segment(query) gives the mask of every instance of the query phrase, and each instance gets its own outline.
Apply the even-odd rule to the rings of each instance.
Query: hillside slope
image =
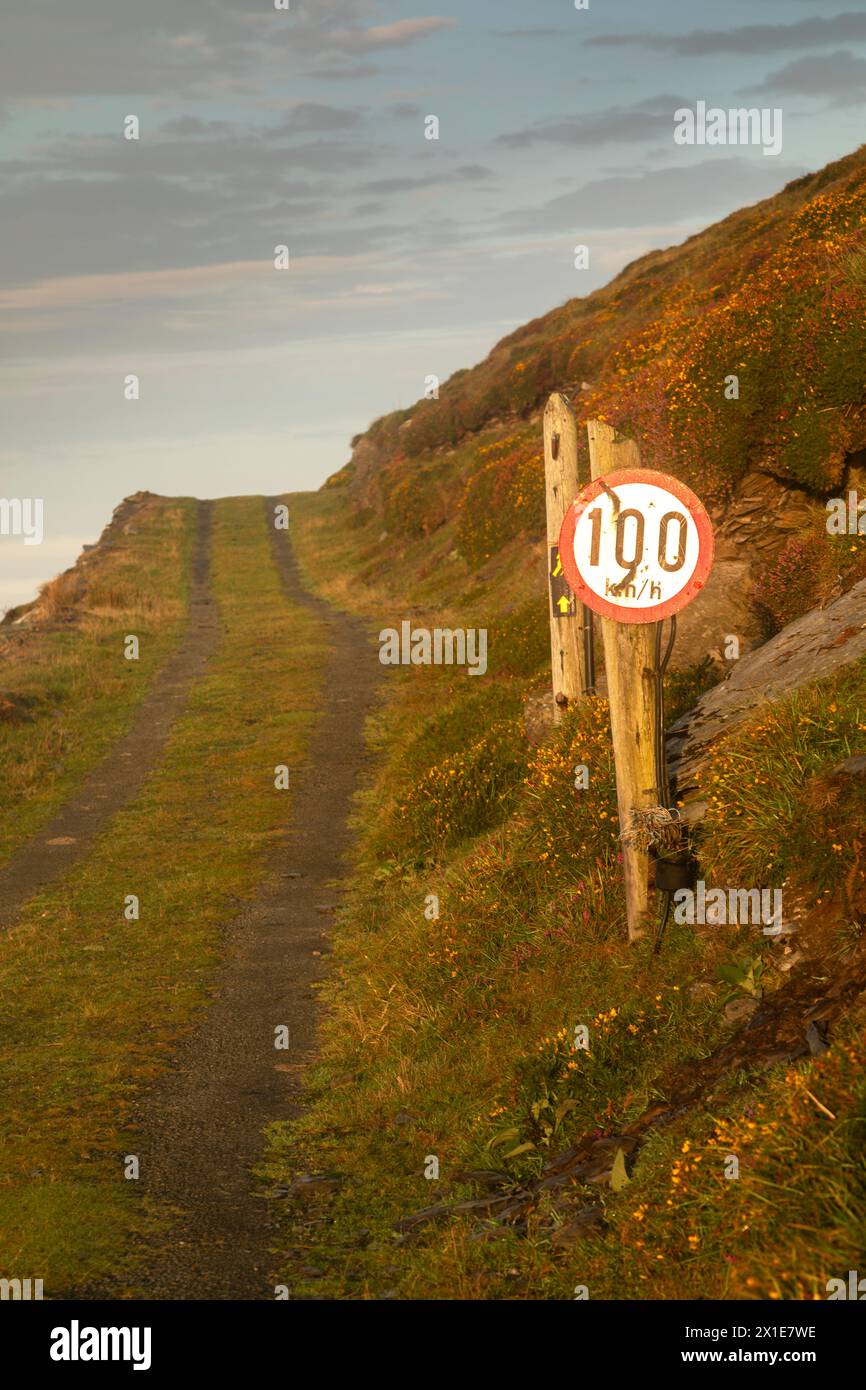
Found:
[[[48,1295],[520,1299],[535,1298],[816,1298],[866,1260],[866,835],[866,665],[856,611],[866,537],[827,535],[823,498],[860,483],[864,438],[864,284],[861,234],[866,154],[861,151],[672,250],[643,258],[607,287],[519,330],[429,403],[379,422],[356,443],[353,461],[319,493],[289,499],[292,533],[275,536],[275,500],[130,498],[96,551],[1,628],[0,766],[7,792],[0,823],[0,977],[4,1026],[0,1274],[43,1274]],[[688,478],[711,506],[719,540],[714,580],[683,624],[665,694],[670,725],[731,670],[726,636],[741,636],[740,654],[782,629],[750,662],[778,698],[738,701],[739,681],[699,705],[714,738],[688,772],[707,812],[692,840],[707,889],[782,893],[784,931],[769,937],[758,922],[676,920],[635,945],[626,943],[612,752],[605,699],[588,698],[552,730],[537,714],[551,704],[539,411],[550,388],[568,386],[581,417],[600,413],[639,436],[645,460]],[[404,624],[486,632],[486,667],[378,664],[381,632]],[[164,728],[142,729],[178,661],[184,676]],[[805,632],[816,661],[796,687],[772,665],[802,651]],[[353,786],[356,847],[344,895],[345,818]],[[322,988],[318,1060],[311,1068],[313,991]],[[144,761],[127,785],[120,759],[135,749]],[[381,693],[360,746],[374,674]],[[124,655],[129,633],[140,638],[139,661]]]
[[[373,512],[389,535],[381,569],[398,560],[412,540],[444,534],[469,570],[478,570],[516,539],[540,539],[544,530],[540,412],[551,389],[564,390],[573,400],[579,422],[602,417],[640,441],[643,463],[681,477],[698,491],[719,530],[719,559],[741,566],[727,578],[746,592],[757,559],[764,589],[754,616],[764,630],[773,630],[830,589],[851,563],[842,546],[827,548],[822,501],[861,480],[866,447],[866,406],[863,363],[866,358],[866,146],[823,170],[795,181],[777,196],[732,215],[677,247],[643,256],[589,297],[571,300],[504,338],[479,366],[452,375],[434,399],[384,417],[353,441],[353,458],[328,484],[344,492],[357,522]],[[585,431],[579,428],[582,470],[586,470]]]
[[[321,1061],[309,1077],[307,1115],[273,1129],[262,1175],[285,1214],[279,1277],[295,1297],[561,1298],[586,1285],[592,1298],[819,1298],[866,1254],[863,1145],[866,870],[862,832],[866,791],[859,771],[866,751],[866,661],[858,657],[802,688],[720,728],[695,790],[708,809],[695,844],[707,888],[782,891],[785,931],[767,938],[760,925],[670,923],[661,943],[626,944],[612,754],[605,701],[590,699],[539,745],[527,738],[526,701],[546,680],[546,611],[530,596],[541,558],[503,553],[478,577],[461,577],[459,563],[407,548],[417,560],[379,577],[377,523],[340,528],[340,493],[294,499],[295,541],[309,582],[379,627],[418,622],[488,627],[489,670],[482,679],[448,666],[386,668],[382,709],[369,731],[378,770],[356,813],[361,849],[351,891],[334,927],[334,961],[324,997]],[[706,671],[684,671],[667,683],[669,716],[691,705]],[[629,1183],[612,1190],[612,1164],[621,1151]],[[590,768],[589,789],[575,791],[577,765]],[[588,1051],[574,1045],[578,1025],[589,1029]]]
[[[864,576],[864,537],[827,535],[824,499],[863,482],[866,321],[862,239],[866,151],[861,151],[673,249],[642,258],[599,293],[566,305],[505,339],[483,364],[446,382],[438,399],[380,420],[355,442],[352,461],[318,495],[294,500],[295,540],[309,584],[379,628],[418,625],[488,629],[489,672],[479,680],[456,668],[387,668],[382,711],[370,733],[379,768],[358,809],[360,851],[352,894],[337,922],[320,1063],[311,1076],[307,1116],[273,1130],[265,1174],[286,1210],[281,1278],[302,1297],[572,1298],[577,1285],[594,1298],[826,1298],[829,1280],[866,1260],[863,1046],[866,910],[861,755],[866,749],[866,662],[858,656],[824,675],[819,642],[811,681],[719,726],[696,778],[708,812],[693,842],[706,886],[782,892],[785,930],[768,937],[759,924],[670,922],[663,938],[626,945],[612,757],[605,700],[590,699],[547,736],[530,714],[550,697],[540,411],[549,390],[568,386],[580,420],[601,415],[640,440],[643,461],[685,478],[711,506],[721,594],[678,639],[679,667],[666,682],[670,723],[731,668],[723,649],[732,632],[745,650]],[[590,768],[589,789],[575,790],[575,766]],[[730,374],[739,377],[739,398],[724,394]]]

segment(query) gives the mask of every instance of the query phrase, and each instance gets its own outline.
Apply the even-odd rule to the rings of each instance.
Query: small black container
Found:
[[[655,886],[658,891],[672,893],[684,888],[694,888],[697,881],[698,867],[697,860],[690,854],[684,854],[671,858],[658,858],[654,861],[655,877]]]

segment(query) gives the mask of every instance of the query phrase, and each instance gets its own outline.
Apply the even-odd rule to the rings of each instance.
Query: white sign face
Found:
[[[712,562],[713,542],[709,519],[700,501],[678,480],[647,470],[617,471],[586,486],[567,513],[560,539],[560,551],[569,583],[582,604],[603,615],[627,622],[658,621],[685,606],[704,584]]]

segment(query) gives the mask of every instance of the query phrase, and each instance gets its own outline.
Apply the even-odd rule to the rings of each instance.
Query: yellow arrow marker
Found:
[[[563,571],[560,553],[557,551],[556,565],[552,572],[552,577],[557,577],[562,575]]]
[[[571,600],[564,596],[561,596],[557,601],[557,605],[563,614],[569,611],[571,606]]]

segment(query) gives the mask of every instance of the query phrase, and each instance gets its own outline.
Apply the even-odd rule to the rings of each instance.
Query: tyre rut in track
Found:
[[[263,1153],[263,1126],[298,1113],[301,1073],[314,1053],[317,1007],[313,983],[321,976],[328,931],[326,905],[334,903],[342,856],[350,843],[348,816],[359,773],[367,758],[362,731],[380,667],[360,620],[338,614],[302,586],[287,535],[273,527],[274,501],[265,502],[275,562],[288,601],[312,609],[327,631],[331,649],[324,680],[324,694],[303,766],[291,769],[290,830],[254,903],[225,928],[226,957],[214,983],[215,996],[178,1049],[172,1067],[144,1098],[133,1148],[141,1160],[140,1193],[171,1213],[166,1232],[137,1253],[133,1282],[143,1298],[248,1300],[273,1298],[271,1247],[274,1239],[268,1203],[256,1195],[252,1169]],[[290,1049],[276,1051],[273,1030],[281,1023],[289,1027]],[[116,1297],[108,1287],[86,1290],[86,1297]]]

